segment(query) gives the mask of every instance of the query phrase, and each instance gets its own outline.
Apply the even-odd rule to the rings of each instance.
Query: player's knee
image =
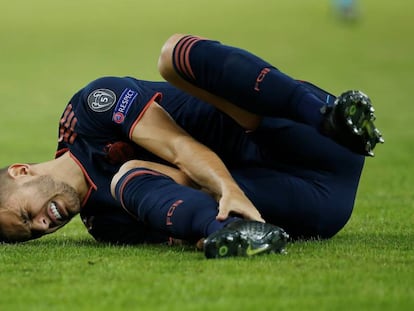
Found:
[[[168,81],[171,76],[171,75],[175,73],[174,70],[172,62],[172,56],[175,45],[185,36],[184,34],[180,34],[176,33],[178,34],[174,34],[168,38],[164,44],[161,49],[161,52],[158,61],[158,69],[162,77]]]
[[[120,167],[120,168],[117,173],[113,176],[110,187],[112,196],[115,197],[115,191],[116,185],[123,176],[129,171],[134,168],[144,168],[151,169],[151,167],[149,166],[147,161],[139,160],[131,160],[126,162]]]

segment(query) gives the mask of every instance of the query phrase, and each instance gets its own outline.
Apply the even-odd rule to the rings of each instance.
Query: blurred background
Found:
[[[226,44],[239,46],[259,55],[293,77],[310,81],[336,94],[348,89],[360,89],[369,94],[377,110],[377,125],[382,131],[387,144],[378,146],[375,159],[368,159],[361,183],[359,202],[368,208],[387,207],[411,208],[413,204],[412,188],[414,167],[412,159],[414,147],[413,115],[414,110],[412,97],[414,64],[414,2],[403,0],[386,1],[380,0],[343,1],[339,0],[293,0],[289,1],[249,0],[177,0],[173,1],[159,0],[146,1],[132,0],[63,0],[9,1],[1,0],[0,33],[0,147],[0,166],[5,166],[12,162],[34,162],[52,159],[56,147],[57,125],[63,108],[72,95],[91,80],[104,75],[130,75],[145,79],[161,80],[157,70],[157,60],[162,43],[173,33],[191,33],[219,40]]]

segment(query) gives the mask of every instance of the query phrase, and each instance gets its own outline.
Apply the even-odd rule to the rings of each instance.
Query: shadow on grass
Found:
[[[189,244],[174,245],[162,244],[117,244],[100,242],[88,237],[55,236],[53,237],[45,237],[40,239],[13,245],[19,247],[17,246],[32,248],[59,248],[63,247],[68,248],[109,249],[140,249],[148,251],[152,250],[156,252],[166,251],[179,252],[199,252],[201,251],[196,249],[195,245]]]
[[[305,241],[301,240],[288,243],[286,250],[289,257],[314,256],[341,254],[386,254],[395,256],[399,253],[408,255],[413,252],[412,241],[413,236],[412,232],[364,232],[344,231],[330,239],[326,240],[309,240]],[[121,245],[98,242],[87,236],[62,236],[56,235],[35,240],[19,244],[10,245],[11,248],[32,251],[35,249],[54,252],[62,248],[76,252],[81,252],[93,250],[100,252],[106,250],[110,253],[112,252],[125,251],[134,253],[143,251],[150,256],[159,256],[166,253],[179,255],[190,254],[198,254],[203,253],[196,249],[195,245],[186,244],[182,245],[152,244]]]

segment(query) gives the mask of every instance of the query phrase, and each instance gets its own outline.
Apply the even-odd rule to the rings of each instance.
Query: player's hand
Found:
[[[249,199],[246,197],[242,191],[233,191],[227,194],[223,194],[219,201],[219,212],[215,219],[222,221],[228,218],[230,213],[234,213],[239,215],[243,217],[244,219],[260,221],[261,222],[266,222],[261,216],[259,212]]]

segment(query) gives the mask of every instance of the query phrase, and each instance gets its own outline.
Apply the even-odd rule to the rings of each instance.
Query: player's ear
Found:
[[[20,177],[18,176],[30,175],[30,165],[28,164],[16,163],[11,165],[10,165],[8,169],[8,173],[10,177],[15,178]]]

